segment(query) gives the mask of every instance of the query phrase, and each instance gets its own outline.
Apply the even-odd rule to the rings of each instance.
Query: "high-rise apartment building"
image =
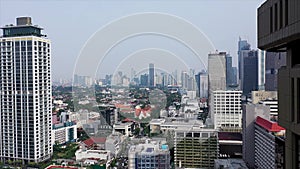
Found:
[[[226,52],[217,52],[215,53],[210,53],[208,56],[208,71],[209,85],[209,89],[210,91],[219,90],[226,90],[226,62],[225,55],[226,57]]]
[[[52,109],[51,95],[51,63],[50,40],[46,38],[41,32],[42,28],[32,25],[30,17],[17,18],[17,26],[11,25],[3,27],[3,35],[0,39],[0,89],[0,140],[0,160],[5,163],[9,161],[21,160],[25,163],[32,162],[40,162],[50,158],[53,152],[51,139],[52,119],[51,113]]]
[[[155,64],[151,63],[149,65],[149,85],[150,87],[154,87],[155,84],[154,79],[154,65]]]
[[[221,90],[216,90],[218,91],[212,91],[211,94],[210,101],[211,105],[210,110],[210,114],[214,124],[215,129],[220,128],[241,128],[242,126],[242,117],[241,98],[242,92],[240,91],[231,91],[229,90],[225,91]]]
[[[300,92],[300,58],[299,60],[300,52],[300,12],[299,14],[300,5],[299,0],[266,0],[258,9],[258,47],[263,50],[275,52],[286,52],[286,66],[279,69],[278,78],[278,91],[279,125],[286,129],[285,152],[285,168],[293,169],[300,168],[300,108],[299,104]]]

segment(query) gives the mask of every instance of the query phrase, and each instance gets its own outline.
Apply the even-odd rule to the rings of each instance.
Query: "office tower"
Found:
[[[226,59],[225,61],[226,52],[217,52],[213,53],[210,53],[208,56],[208,71],[209,85],[209,89],[210,91],[219,90],[226,90]]]
[[[173,72],[172,73],[172,74],[174,78],[175,84],[173,85],[178,85],[178,70],[177,69]]]
[[[241,90],[243,91],[243,95],[247,95],[251,93],[251,91],[258,90],[258,51],[256,50],[251,50],[247,52],[247,55],[243,55],[242,68],[242,69]]]
[[[214,168],[214,160],[218,158],[219,149],[218,138],[217,130],[212,129],[196,128],[179,128],[175,129],[174,152],[174,158],[175,168],[179,167],[180,168]]]
[[[150,87],[154,87],[155,86],[154,77],[154,65],[155,64],[151,63],[149,65],[149,85]]]
[[[257,117],[258,116],[262,117],[266,119],[269,119],[270,115],[270,109],[268,106],[257,104],[244,104],[243,107],[242,119],[242,123],[243,129],[242,127],[243,139],[243,150],[242,148],[243,155],[243,159],[246,163],[249,168],[254,168],[255,164],[255,159],[254,154],[255,156],[255,148],[254,150],[255,143],[255,139],[254,141],[255,135],[255,126],[254,128],[256,116]]]
[[[234,74],[234,68],[232,66],[232,58],[228,53],[226,56],[226,86],[228,86],[236,84],[236,82],[235,84],[236,78]]]
[[[266,52],[262,50],[259,50],[258,48],[258,87],[257,85],[258,90],[265,90],[265,58]]]
[[[239,74],[238,72],[239,76],[239,84],[241,84],[240,80],[241,82],[243,75],[243,66],[242,68],[243,62],[243,58],[246,53],[247,55],[247,53],[250,49],[250,44],[246,41],[248,40],[242,40],[239,36],[238,47],[238,68]]]
[[[299,25],[300,21],[299,4],[299,0],[268,0],[258,8],[258,47],[263,50],[277,52],[286,52],[286,66],[279,69],[278,78],[278,91],[279,125],[286,129],[285,152],[285,168],[300,168],[300,112],[299,100],[300,96],[300,69],[299,65],[300,63],[299,59],[300,51],[300,38],[299,36],[300,32]]]
[[[207,72],[203,71],[195,75],[195,78],[197,86],[197,93],[198,97],[203,98],[207,98],[208,96],[208,76]]]
[[[135,72],[134,68],[131,68],[130,78],[130,82],[134,80],[132,79],[134,79],[136,75],[136,70]]]
[[[210,110],[211,117],[213,121],[215,129],[220,128],[225,128],[223,129],[230,128],[241,128],[242,126],[242,120],[241,98],[242,92],[240,91],[229,91],[231,90],[223,91],[221,90],[211,91],[211,96],[210,101],[211,105]]]
[[[284,168],[284,143],[285,129],[280,126],[275,122],[272,122],[259,116],[257,116],[255,122],[255,147],[254,145],[255,152],[254,156],[255,160],[255,168],[271,168],[275,169],[280,168]]]
[[[241,40],[241,38],[240,37],[238,44],[238,56],[239,76],[239,81],[240,89],[243,91],[243,95],[248,95],[251,91],[256,90],[258,89],[258,85],[259,81],[258,78],[261,77],[260,83],[264,83],[263,75],[261,73],[259,76],[259,66],[258,68],[259,63],[265,63],[262,60],[264,59],[263,55],[256,50],[251,50],[250,45],[246,40]],[[260,72],[264,72],[263,64],[262,64],[260,68]],[[259,61],[259,56],[260,54],[261,61]]]
[[[237,74],[238,76],[237,71],[238,73],[237,67],[232,67],[233,75],[233,84],[238,84],[237,79]]]
[[[195,83],[194,74],[193,76],[188,78],[188,82],[187,89],[190,91],[194,91],[195,89]]]
[[[146,74],[144,74],[140,76],[140,82],[141,86],[146,87],[148,86],[148,75]]]
[[[182,71],[181,74],[181,85],[183,89],[187,89],[188,85],[188,80],[189,76],[187,72],[186,71]]]
[[[0,122],[0,160],[5,163],[9,161],[22,160],[23,163],[34,162],[40,162],[49,159],[53,153],[51,140],[52,118],[51,113],[52,109],[51,92],[51,63],[50,40],[46,38],[41,32],[42,28],[32,25],[30,17],[17,18],[17,26],[11,25],[3,27],[3,35],[0,39],[0,80],[0,106]]]
[[[266,52],[266,57],[265,80],[265,90],[272,91],[277,91],[277,83],[278,83],[277,79],[278,71],[281,67],[286,65],[286,53],[284,52],[277,52],[279,53],[273,52]]]
[[[131,169],[165,169],[170,168],[170,153],[168,145],[164,144],[159,143],[161,142],[147,140],[145,144],[140,144],[131,146],[128,152],[128,168]]]

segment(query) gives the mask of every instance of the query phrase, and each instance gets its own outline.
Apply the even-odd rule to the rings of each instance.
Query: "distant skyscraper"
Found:
[[[0,160],[5,163],[9,161],[23,160],[23,163],[33,162],[37,163],[49,159],[53,153],[51,137],[52,125],[52,112],[51,69],[51,63],[50,40],[44,37],[41,32],[42,28],[32,25],[30,17],[17,18],[17,26],[8,26],[2,27],[3,31],[3,35],[0,39],[0,90],[0,132]]]
[[[199,73],[195,75],[196,82],[197,86],[197,93],[198,91],[197,95],[201,98],[207,98],[208,96],[208,76],[207,72],[199,72]]]
[[[219,90],[226,90],[226,59],[225,61],[226,52],[215,52],[217,53],[212,53],[208,55],[208,71],[209,85],[209,89],[210,91]]]
[[[140,76],[140,82],[141,86],[145,87],[148,86],[148,74],[144,74]]]
[[[241,40],[241,38],[239,38],[238,45],[238,65],[239,77],[239,81],[242,80],[243,74],[243,66],[242,68],[243,62],[243,58],[244,52],[247,53],[250,49],[250,44],[246,41],[248,40]]]
[[[237,74],[238,76],[237,71],[238,73],[237,67],[232,67],[233,75],[233,84],[238,84],[237,81]]]
[[[265,90],[272,91],[277,91],[277,76],[279,68],[286,65],[286,53],[282,52],[277,53],[273,52],[266,52],[266,56],[265,60],[266,64],[265,71]]]
[[[264,59],[264,51],[256,50],[251,50],[250,45],[246,40],[241,40],[241,38],[240,37],[238,44],[238,60],[239,82],[240,88],[243,92],[243,95],[248,95],[251,91],[260,89],[264,90],[264,81],[265,83],[264,74],[264,68],[265,64]]]
[[[243,56],[243,61],[242,65],[243,69],[242,73],[241,88],[243,92],[244,95],[248,95],[252,91],[258,90],[258,51],[256,50],[251,50],[246,53],[248,54]]]
[[[236,76],[234,71],[234,67],[232,67],[232,58],[228,53],[226,56],[226,85],[227,87],[231,85],[236,84]]]
[[[266,52],[262,50],[259,50],[258,48],[258,90],[265,90],[265,56]]]
[[[149,65],[149,86],[152,87],[155,85],[154,78],[154,65],[155,64],[151,63]]]
[[[189,77],[187,72],[186,71],[182,71],[181,74],[181,85],[183,89],[187,89],[188,87],[188,79]]]

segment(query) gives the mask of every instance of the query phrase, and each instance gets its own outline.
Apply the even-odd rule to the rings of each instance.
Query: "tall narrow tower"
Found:
[[[40,162],[50,158],[52,154],[51,135],[52,124],[51,107],[51,66],[50,41],[46,36],[41,34],[42,28],[31,24],[31,17],[21,17],[17,19],[17,25],[8,25],[2,28],[4,34],[0,38],[0,115],[0,160],[5,163],[9,161],[21,160],[25,163],[32,162]]]
[[[154,65],[155,64],[151,63],[149,65],[149,85],[150,87],[154,87]]]

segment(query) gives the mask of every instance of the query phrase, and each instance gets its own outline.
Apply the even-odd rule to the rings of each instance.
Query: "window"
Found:
[[[275,10],[275,14],[274,19],[275,22],[274,25],[275,23],[274,28],[275,31],[278,30],[278,5],[279,4],[275,3],[275,8],[274,6]]]
[[[273,7],[270,7],[270,19],[269,17],[270,23],[270,33],[274,32],[273,31]]]
[[[288,0],[285,0],[285,26],[289,25],[288,24],[288,7],[289,3],[288,5]]]

